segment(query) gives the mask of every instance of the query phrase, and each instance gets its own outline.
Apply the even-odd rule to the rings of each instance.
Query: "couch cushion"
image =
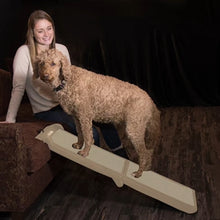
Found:
[[[27,122],[25,123],[18,123],[4,124],[0,124],[0,137],[1,143],[7,143],[10,139],[14,140],[17,148],[22,147],[26,149],[27,159],[26,168],[25,168],[27,172],[34,172],[38,170],[43,166],[49,161],[51,157],[51,153],[47,145],[40,141],[36,139],[35,138],[36,135],[45,127],[50,123],[42,122]],[[0,146],[8,149],[1,149],[2,152],[6,151],[10,151],[10,147],[13,147],[10,145],[11,146],[6,146],[8,144]]]

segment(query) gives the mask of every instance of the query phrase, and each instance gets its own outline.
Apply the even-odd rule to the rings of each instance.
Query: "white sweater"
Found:
[[[13,63],[13,87],[10,101],[6,118],[7,122],[15,123],[17,114],[25,89],[32,107],[33,113],[37,113],[39,112],[46,111],[58,105],[58,103],[53,92],[44,82],[39,79],[33,79],[33,68],[31,62],[29,50],[27,45],[21,45],[16,52]],[[64,54],[68,59],[70,61],[69,53],[67,49],[64,45],[60,44],[56,44],[56,48]]]

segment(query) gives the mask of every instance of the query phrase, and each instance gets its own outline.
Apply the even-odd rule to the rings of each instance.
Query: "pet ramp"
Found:
[[[122,187],[124,184],[140,192],[169,205],[179,210],[189,214],[197,212],[197,207],[195,191],[190,188],[172,180],[156,173],[152,171],[144,171],[141,177],[136,178],[131,174],[138,169],[138,164],[137,164],[94,145],[92,145],[88,157],[83,157],[76,153],[80,150],[72,148],[73,143],[77,142],[77,137],[63,129],[62,125],[58,124],[53,124],[44,128],[35,138],[48,144],[50,150],[55,152],[90,169],[109,177],[112,178],[115,183],[118,187]]]

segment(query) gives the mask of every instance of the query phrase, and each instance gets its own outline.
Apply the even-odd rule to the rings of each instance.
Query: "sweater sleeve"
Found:
[[[28,49],[29,48],[25,45],[19,48],[16,53],[14,58],[13,65],[13,86],[11,94],[11,98],[10,101],[6,118],[6,121],[12,123],[16,122],[16,118],[17,114],[22,98],[24,94],[26,84],[26,80],[28,72],[28,69],[30,65],[30,58]]]
[[[71,65],[71,61],[69,52],[66,46],[61,44],[56,44],[56,48],[59,50],[66,56],[70,63]]]
[[[69,61],[71,65],[71,61],[68,49],[65,47],[65,52],[64,53],[68,60],[69,60]]]

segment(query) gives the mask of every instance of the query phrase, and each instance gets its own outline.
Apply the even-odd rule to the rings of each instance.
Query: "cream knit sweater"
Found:
[[[30,58],[29,50],[27,45],[23,45],[19,47],[15,55],[13,63],[13,87],[10,101],[6,118],[6,121],[12,123],[16,122],[16,118],[19,107],[25,90],[26,90],[28,97],[32,107],[33,113],[37,113],[39,112],[46,111],[54,107],[58,104],[53,92],[44,82],[39,79],[33,79],[33,69]],[[60,51],[70,60],[69,52],[65,46],[61,44],[56,44],[56,48]]]

